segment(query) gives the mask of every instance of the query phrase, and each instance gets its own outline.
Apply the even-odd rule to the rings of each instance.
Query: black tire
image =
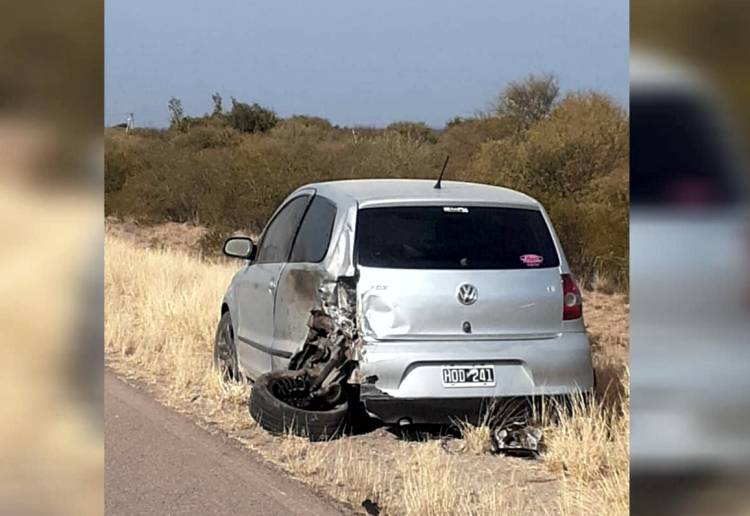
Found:
[[[329,410],[313,411],[298,408],[288,404],[274,396],[269,387],[270,383],[284,375],[294,374],[296,372],[284,371],[278,371],[265,374],[257,378],[253,385],[249,402],[250,414],[257,423],[268,432],[279,435],[284,434],[291,434],[308,438],[312,441],[322,441],[339,437],[347,431],[349,426],[349,404],[345,401]]]
[[[213,362],[215,370],[222,372],[224,381],[240,381],[240,376],[238,359],[230,313],[227,311],[222,316],[218,325],[214,343]]]

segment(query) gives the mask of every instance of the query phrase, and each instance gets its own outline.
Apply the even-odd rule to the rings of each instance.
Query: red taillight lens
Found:
[[[562,274],[563,300],[563,320],[574,320],[582,317],[582,297],[580,291],[573,278],[570,274]]]

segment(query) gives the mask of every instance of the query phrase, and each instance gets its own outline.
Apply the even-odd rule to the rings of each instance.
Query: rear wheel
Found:
[[[239,367],[235,342],[230,313],[227,311],[221,317],[217,330],[215,338],[213,358],[214,368],[222,374],[222,378],[226,381],[238,381],[240,378]]]
[[[257,378],[253,386],[249,402],[251,416],[264,429],[275,434],[292,434],[308,438],[313,441],[328,440],[339,436],[345,432],[349,425],[349,406],[347,400],[333,406],[322,406],[313,410],[299,407],[303,399],[302,394],[306,392],[307,372],[303,371],[278,371],[265,374]]]

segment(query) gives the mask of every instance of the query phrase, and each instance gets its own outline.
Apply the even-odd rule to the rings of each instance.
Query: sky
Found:
[[[169,124],[167,104],[171,97],[180,98],[186,115],[202,115],[212,110],[211,94],[220,93],[227,107],[232,96],[243,102],[258,102],[284,117],[297,114],[322,116],[339,125],[383,126],[399,120],[422,121],[437,129],[456,116],[471,116],[484,109],[508,82],[534,74],[551,73],[557,76],[563,93],[575,90],[595,90],[608,95],[625,107],[628,100],[628,0],[468,0],[381,0],[373,3],[360,0],[223,0],[105,0],[105,124],[123,123],[132,111],[137,126],[162,127]]]

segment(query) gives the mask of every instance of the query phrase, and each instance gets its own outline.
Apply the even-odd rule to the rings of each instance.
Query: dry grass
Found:
[[[491,428],[486,424],[481,424],[477,426],[461,421],[457,425],[463,441],[463,445],[461,449],[464,453],[475,455],[482,455],[488,453],[490,449]]]
[[[592,514],[620,516],[630,514],[629,493],[629,475],[627,470],[617,472],[611,475],[605,476],[593,482],[585,482],[577,478],[565,478],[561,484],[560,494],[555,507],[556,511],[563,516],[571,515]]]
[[[106,217],[105,224],[107,234],[130,242],[139,247],[155,249],[177,249],[190,252],[198,252],[200,240],[209,232],[206,227],[194,224],[170,222],[165,222],[160,224],[142,225],[131,219],[125,220],[120,220],[114,217]]]
[[[495,484],[491,478],[484,485],[467,487],[455,481],[460,475],[457,462],[440,447],[438,441],[431,441],[422,444],[414,453],[405,460],[402,466],[405,513],[413,515],[478,514],[498,514],[523,513],[526,502],[514,488],[512,476],[504,483]]]
[[[624,514],[627,510],[627,402],[624,397],[618,405],[625,415],[598,401],[577,406],[572,416],[547,429],[548,453],[543,461],[528,461],[486,454],[489,441],[489,427],[463,425],[464,442],[457,453],[448,453],[437,441],[405,442],[383,431],[322,443],[310,443],[295,436],[272,436],[259,429],[250,419],[246,404],[250,386],[242,383],[225,385],[211,368],[211,350],[221,297],[237,265],[204,262],[185,252],[166,249],[144,249],[118,237],[106,237],[105,312],[105,338],[108,364],[122,375],[150,383],[163,403],[194,416],[201,425],[217,428],[304,481],[357,508],[367,498],[378,504],[384,514],[493,514],[516,513],[585,514]],[[602,332],[598,339],[600,345],[614,338]]]
[[[605,407],[602,402],[594,398],[586,398],[576,396],[569,410],[562,409],[554,411],[559,420],[548,424],[545,437],[549,450],[544,458],[550,467],[585,482],[591,482],[614,474],[620,471],[627,471],[629,463],[628,435],[629,423],[627,408],[623,405],[620,410]],[[624,405],[628,402],[624,399],[620,402]]]

